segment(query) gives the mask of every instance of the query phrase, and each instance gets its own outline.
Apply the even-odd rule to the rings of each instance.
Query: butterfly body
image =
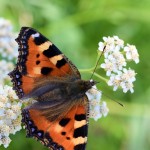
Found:
[[[87,81],[79,79],[63,79],[57,78],[52,79],[48,78],[43,80],[37,79],[35,87],[30,93],[23,97],[22,98],[22,99],[27,98],[33,97],[37,99],[39,102],[42,98],[43,101],[47,101],[51,99],[53,100],[56,99],[70,99],[71,97],[72,101],[74,99],[83,97],[86,91],[90,89],[95,83],[94,81]],[[40,96],[40,98],[37,97]]]
[[[53,150],[85,150],[86,147],[88,126],[88,99],[85,93],[94,85],[97,83],[93,81],[88,81],[82,80],[79,72],[73,63],[53,44],[45,37],[43,35],[31,28],[26,27],[22,27],[22,28],[18,37],[16,40],[19,46],[18,52],[19,51],[18,61],[15,69],[11,72],[9,74],[12,79],[13,84],[13,88],[20,99],[32,98],[37,101],[29,106],[25,108],[22,112],[22,121],[26,128],[28,137],[32,137],[38,140],[43,144]]]

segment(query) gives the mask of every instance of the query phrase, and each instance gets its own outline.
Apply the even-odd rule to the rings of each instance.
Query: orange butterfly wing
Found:
[[[88,110],[87,105],[83,106],[84,105],[77,105],[79,106],[74,106],[64,117],[54,122],[50,122],[46,117],[42,115],[42,111],[35,109],[37,108],[32,108],[24,109],[23,112],[23,121],[26,127],[27,131],[27,136],[32,137],[32,135],[35,139],[40,140],[41,143],[50,148],[53,150],[85,150],[86,142],[87,142],[88,122],[87,114]]]
[[[9,73],[10,77],[12,78],[13,86],[19,98],[21,98],[25,95],[32,91],[35,85],[35,82],[36,78],[53,77],[62,77],[75,76],[75,78],[80,78],[80,74],[78,70],[77,69],[60,50],[45,37],[40,33],[31,28],[27,27],[22,27],[19,35],[17,39],[16,40],[18,43],[19,47],[18,52],[19,50],[19,54],[17,63],[16,67],[13,71]]]

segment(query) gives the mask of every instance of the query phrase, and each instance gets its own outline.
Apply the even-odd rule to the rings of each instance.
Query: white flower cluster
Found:
[[[15,93],[12,87],[6,85],[3,87],[4,86],[0,86],[0,145],[4,145],[5,148],[8,147],[11,141],[11,140],[9,136],[11,134],[15,134],[16,132],[21,130],[21,108],[22,104],[21,102],[17,102],[18,100],[18,98]]]
[[[0,63],[0,84],[3,85],[11,79],[9,78],[8,73],[11,71],[9,70],[13,70],[14,66],[12,62],[8,62],[5,60],[1,60]]]
[[[96,86],[92,86],[94,87],[92,88],[86,92],[86,94],[89,100],[89,117],[94,119],[96,121],[100,118],[101,118],[103,114],[104,117],[107,116],[109,109],[108,110],[106,102],[102,101],[104,102],[101,102],[101,98],[102,94],[101,92],[97,90]]]
[[[135,75],[136,75],[135,71],[129,68],[129,69],[124,68],[127,66],[127,61],[134,61],[135,63],[139,63],[139,55],[137,50],[135,46],[127,44],[128,45],[124,46],[124,41],[118,38],[118,36],[114,36],[112,37],[103,37],[104,42],[99,42],[99,48],[97,48],[101,51],[104,51],[104,63],[101,64],[101,68],[104,68],[105,72],[106,70],[106,75],[110,77],[109,82],[108,80],[108,85],[114,87],[113,90],[115,91],[119,88],[117,87],[121,87],[125,93],[126,93],[129,89],[132,94],[134,92],[133,87],[133,82],[136,80]]]
[[[0,52],[1,56],[3,59],[12,60],[16,58],[17,56],[17,43],[15,41],[15,37],[16,37],[14,33],[12,31],[12,26],[10,22],[10,21],[3,19],[5,18],[0,18]]]
[[[0,63],[0,84],[4,85],[8,80],[9,78],[7,74],[11,71],[9,70],[12,70],[14,66],[13,65],[12,60],[15,60],[18,54],[16,53],[18,53],[17,48],[17,43],[15,41],[15,37],[16,37],[14,33],[12,31],[12,26],[9,20],[6,20],[2,18],[0,18],[0,60],[1,58]]]

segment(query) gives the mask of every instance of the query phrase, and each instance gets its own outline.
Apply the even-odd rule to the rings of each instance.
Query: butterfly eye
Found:
[[[91,86],[92,86],[98,83],[97,81],[91,80],[90,79]]]

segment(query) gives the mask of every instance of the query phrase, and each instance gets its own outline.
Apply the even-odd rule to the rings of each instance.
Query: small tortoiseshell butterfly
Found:
[[[13,84],[13,88],[20,99],[31,98],[35,99],[37,101],[26,108],[22,110],[22,121],[26,128],[28,137],[33,137],[49,148],[53,150],[85,150],[86,148],[88,128],[88,107],[89,109],[88,99],[85,93],[88,90],[94,85],[97,84],[93,81],[86,81],[82,80],[80,74],[78,70],[75,66],[58,48],[45,37],[40,33],[33,29],[28,27],[22,27],[19,35],[16,40],[19,46],[19,54],[17,63],[15,69],[11,72],[9,74],[12,79]]]

